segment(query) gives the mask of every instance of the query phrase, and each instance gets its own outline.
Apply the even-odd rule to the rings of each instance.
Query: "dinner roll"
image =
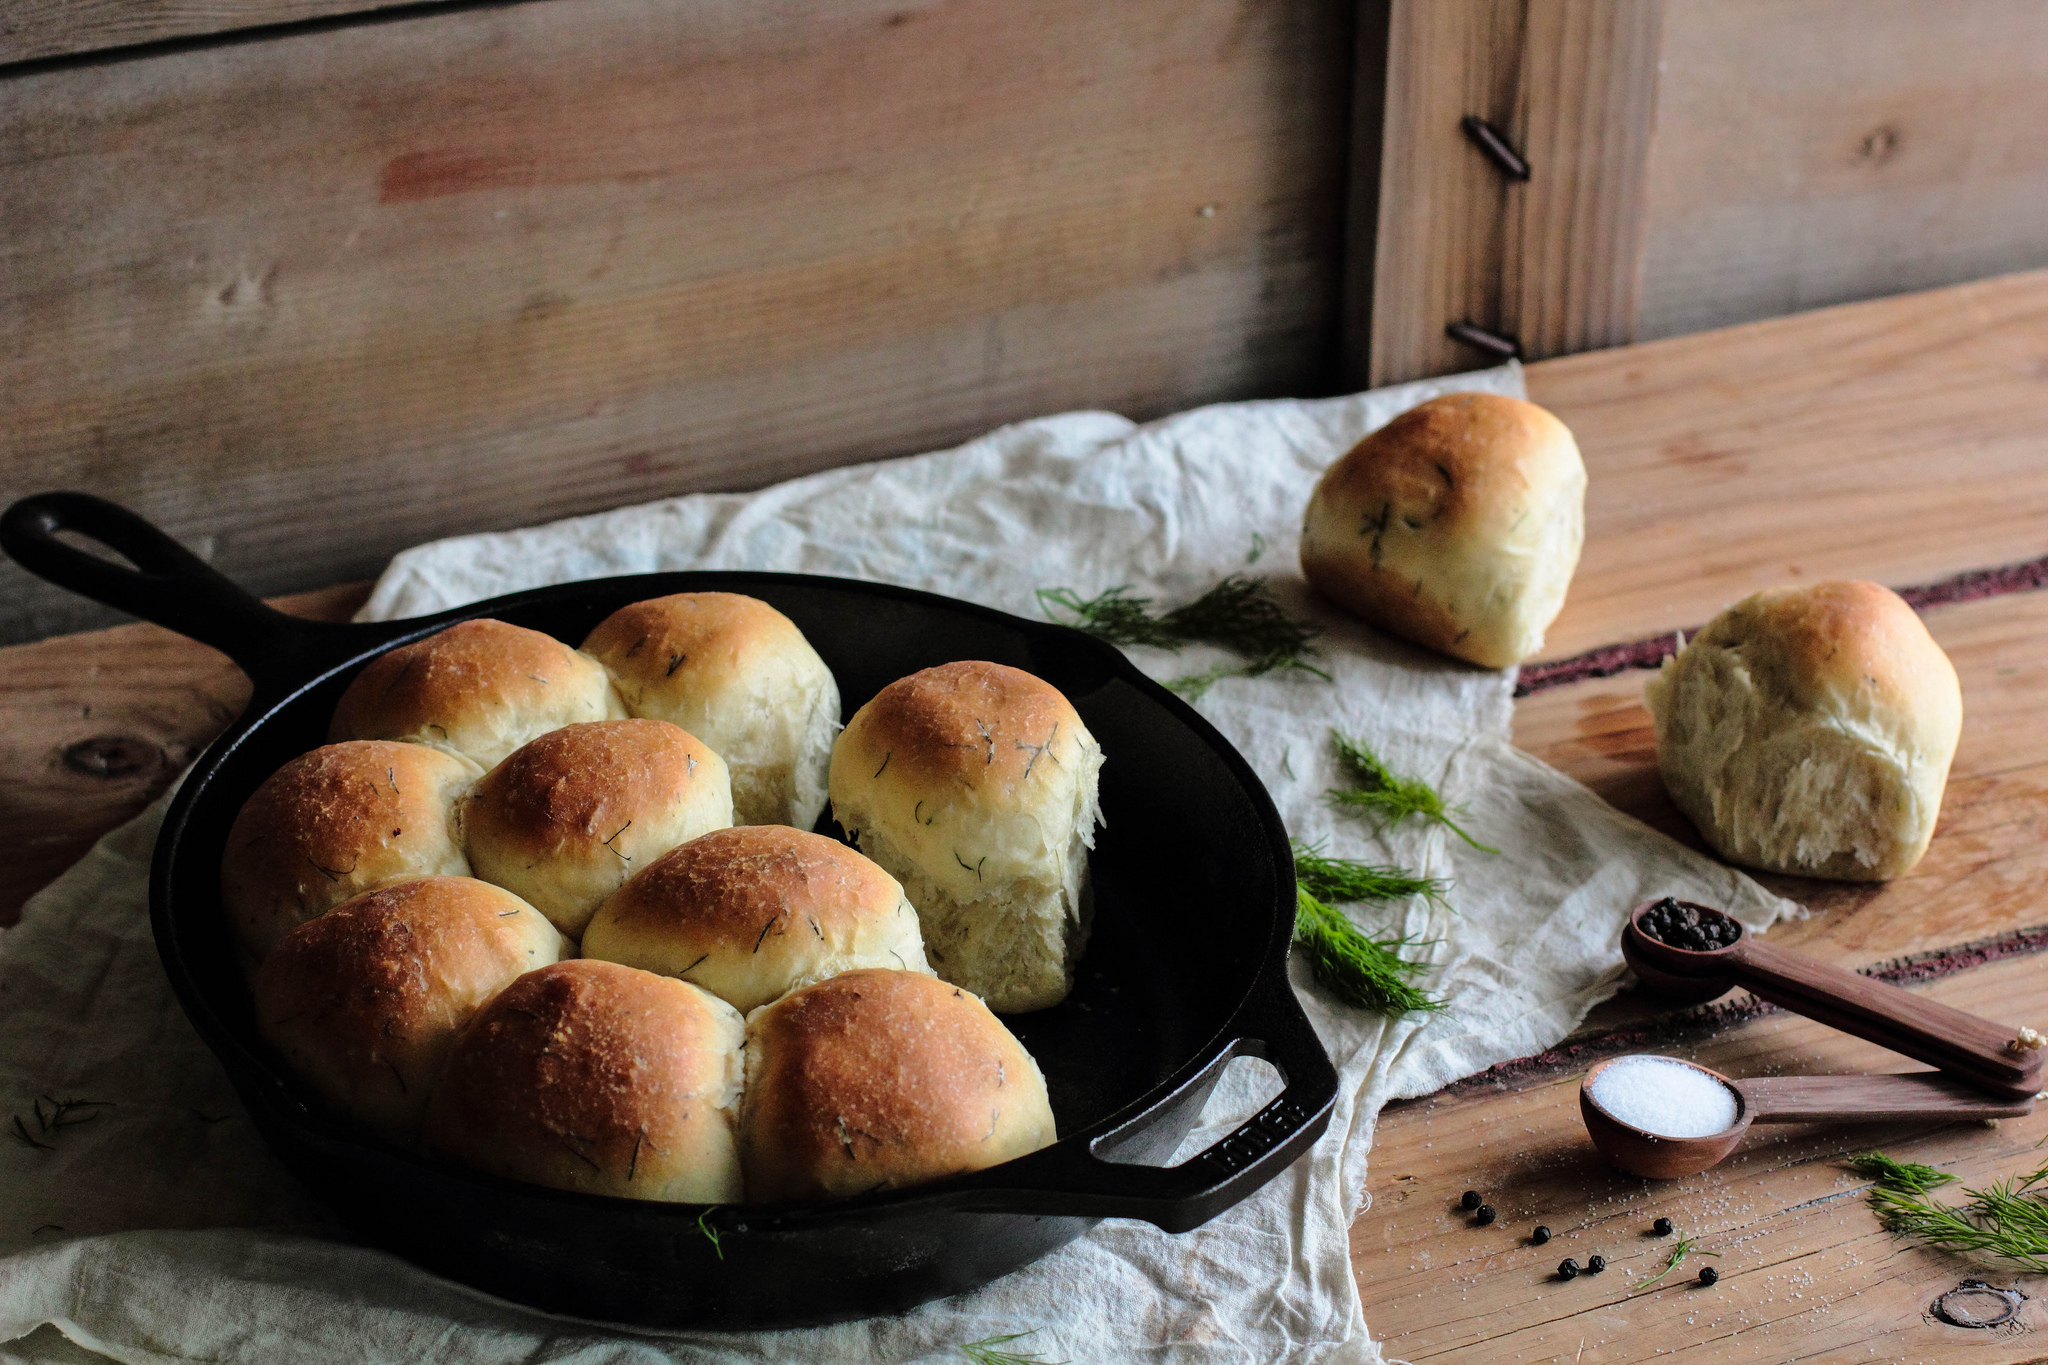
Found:
[[[1733,862],[1780,872],[1862,881],[1897,877],[1918,862],[1932,835],[1961,724],[1961,692],[1954,668],[1914,611],[1894,593],[1875,582],[1843,581],[1760,592],[1724,610],[1650,680],[1644,693],[1655,724],[1659,768],[1671,797],[1714,849]]]
[[[638,868],[679,844],[732,823],[730,791],[725,763],[707,745],[677,726],[654,720],[629,719],[564,726],[524,745],[478,782],[466,811],[469,856],[476,875],[523,896],[566,934],[578,937],[598,906]]]
[[[1043,1077],[1031,1056],[974,995],[926,975],[883,968],[846,973],[800,990],[748,1015],[746,1037],[746,1084],[738,1123],[748,1199],[767,1202],[840,1197],[912,1185],[992,1166],[1050,1145],[1057,1137]]]
[[[462,796],[481,773],[470,760],[416,745],[371,740],[326,745],[291,761],[266,780],[243,806],[229,832],[220,866],[223,905],[242,944],[260,961],[294,928],[346,900],[397,878],[469,874],[458,823]]]
[[[330,739],[390,739],[422,743],[467,757],[489,770],[520,746],[546,732],[576,723],[626,716],[601,664],[545,634],[489,618],[461,622],[425,639],[390,650],[372,660],[352,682],[335,709]]]
[[[351,899],[289,933],[263,962],[253,982],[258,1030],[329,1105],[394,1140],[411,1144],[457,1033],[479,1007],[525,972],[558,961],[566,945],[561,935],[537,912],[510,892],[464,876],[405,880]]]
[[[873,862],[835,840],[789,827],[763,825],[715,830],[664,854],[634,874],[598,911],[583,934],[582,953],[691,981],[745,1012],[793,989],[857,967],[888,966],[929,973],[916,915],[898,882]]]
[[[1021,669],[972,660],[930,668],[888,685],[855,714],[835,746],[829,784],[835,817],[866,853],[902,883],[919,914],[927,955],[938,975],[983,997],[993,1009],[1012,1013],[1045,1008],[1066,998],[1086,936],[1090,901],[1087,856],[1098,820],[1097,783],[1102,751],[1060,691]]]
[[[1570,431],[1548,411],[1518,398],[1459,392],[1426,401],[1367,436],[1325,472],[1310,499],[1303,525],[1301,564],[1308,581],[1354,616],[1412,641],[1491,668],[1510,666],[1534,654],[1563,603],[1582,546],[1585,469]]]
[[[706,592],[675,595],[629,604],[596,626],[582,646],[608,669],[630,714],[676,723],[702,739],[724,758],[731,774],[736,821],[745,824],[784,824],[809,830],[816,822],[826,800],[826,774],[841,703],[834,676],[795,625],[768,604],[736,593]]]
[[[496,1175],[562,1189],[671,1202],[733,1203],[743,1194],[733,1127],[742,1076],[743,1022],[732,1006],[687,983],[611,963],[572,959],[525,974],[489,1002],[460,1034],[428,1107],[421,1145]]]

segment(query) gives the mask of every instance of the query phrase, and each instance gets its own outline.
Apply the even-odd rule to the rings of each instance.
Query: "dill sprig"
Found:
[[[976,1365],[1042,1365],[1066,1365],[1066,1362],[1044,1362],[1044,1357],[1036,1353],[1022,1353],[1005,1349],[1009,1344],[1035,1334],[1038,1328],[1026,1331],[992,1336],[973,1342],[962,1344],[958,1348],[961,1353]]]
[[[1697,1239],[1687,1238],[1680,1238],[1670,1247],[1665,1266],[1655,1275],[1633,1288],[1635,1293],[1650,1287],[1667,1276],[1673,1269],[1677,1268],[1698,1245]],[[1703,1251],[1698,1254],[1708,1256],[1719,1256],[1719,1252]]]
[[[1342,912],[1318,899],[1305,887],[1298,885],[1295,942],[1307,952],[1314,977],[1349,1005],[1388,1015],[1442,1010],[1446,1006],[1416,987],[1407,979],[1425,972],[1428,964],[1402,959],[1395,950],[1420,945],[1409,937],[1374,938],[1350,921]]]
[[[721,1242],[721,1235],[718,1230],[710,1226],[707,1221],[710,1213],[715,1212],[718,1206],[709,1206],[701,1213],[697,1222],[698,1229],[709,1241],[718,1260],[724,1260]]]
[[[53,1136],[58,1130],[83,1124],[99,1117],[99,1110],[112,1106],[112,1102],[72,1099],[59,1100],[46,1093],[36,1097],[31,1107],[36,1127],[34,1133],[20,1114],[12,1115],[11,1131],[16,1140],[27,1146],[43,1150],[54,1150],[53,1143],[41,1140]]]
[[[1445,905],[1443,896],[1448,884],[1444,880],[1417,875],[1401,868],[1327,856],[1321,851],[1322,844],[1306,845],[1297,840],[1292,843],[1297,883],[1317,899],[1330,904],[1401,899],[1420,894],[1438,905]]]
[[[1048,618],[1059,620],[1062,612],[1073,618],[1068,624],[1113,644],[1150,646],[1173,650],[1200,643],[1221,647],[1248,661],[1240,666],[1216,666],[1202,673],[1172,680],[1165,686],[1195,701],[1217,681],[1228,676],[1255,677],[1278,670],[1301,670],[1330,682],[1331,674],[1311,663],[1320,629],[1287,615],[1260,578],[1231,573],[1192,602],[1154,616],[1151,598],[1130,597],[1128,586],[1118,586],[1087,600],[1069,588],[1040,589],[1037,595]]]
[[[1496,855],[1500,850],[1478,842],[1451,818],[1453,813],[1464,814],[1463,807],[1449,807],[1431,786],[1419,778],[1396,775],[1366,744],[1333,730],[1330,738],[1352,784],[1349,788],[1333,788],[1326,793],[1328,800],[1343,808],[1363,811],[1378,818],[1386,826],[1413,815],[1444,825],[1477,851]]]
[[[1871,1180],[1883,1188],[1909,1194],[1924,1194],[1933,1189],[1953,1182],[1955,1177],[1936,1168],[1918,1163],[1901,1162],[1883,1153],[1872,1150],[1850,1155],[1844,1163],[1850,1170]]]
[[[1981,1189],[1964,1187],[1965,1202],[1957,1205],[1940,1204],[1927,1197],[1927,1190],[1953,1179],[1929,1167],[1895,1162],[1877,1153],[1864,1153],[1851,1160],[1851,1168],[1876,1179],[1867,1199],[1880,1224],[1891,1232],[1961,1256],[2002,1264],[2032,1274],[2048,1274],[2048,1191],[2034,1188],[2048,1178],[2048,1166],[2027,1176],[1997,1181]]]

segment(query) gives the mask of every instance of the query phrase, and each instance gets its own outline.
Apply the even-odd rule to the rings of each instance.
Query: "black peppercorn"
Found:
[[[1460,1202],[1461,1209],[1468,1211],[1478,1208],[1482,1202],[1482,1196],[1475,1190],[1466,1190],[1463,1195]]]
[[[1712,1286],[1719,1280],[1718,1272],[1714,1266],[1705,1266],[1698,1273],[1698,1283],[1703,1286]]]
[[[1539,1225],[1533,1230],[1532,1240],[1537,1246],[1548,1242],[1552,1235],[1551,1230],[1546,1225]]]
[[[1652,1232],[1658,1236],[1670,1236],[1674,1229],[1672,1222],[1668,1217],[1660,1217],[1652,1224]]]
[[[1604,1271],[1606,1267],[1606,1261],[1603,1255],[1595,1254],[1589,1257],[1586,1269],[1590,1273],[1599,1273]]]
[[[1561,1278],[1569,1280],[1576,1277],[1580,1272],[1580,1267],[1575,1259],[1567,1258],[1559,1264],[1557,1273]]]
[[[1490,1205],[1481,1204],[1475,1212],[1475,1218],[1477,1223],[1482,1226],[1493,1224],[1497,1216],[1496,1210]]]

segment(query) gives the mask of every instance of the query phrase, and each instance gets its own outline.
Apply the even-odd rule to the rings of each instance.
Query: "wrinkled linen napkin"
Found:
[[[78,1346],[124,1361],[957,1362],[960,1344],[1028,1330],[1007,1348],[1061,1361],[1378,1361],[1350,1271],[1346,1231],[1364,1202],[1367,1155],[1380,1106],[1554,1044],[1619,983],[1618,928],[1631,904],[1669,892],[1724,906],[1755,928],[1792,909],[1745,878],[1632,821],[1509,743],[1513,672],[1485,672],[1420,651],[1343,618],[1310,596],[1297,570],[1298,523],[1314,480],[1359,437],[1420,400],[1454,389],[1522,393],[1517,366],[1337,399],[1222,405],[1140,425],[1107,413],[1079,412],[1011,426],[951,451],[815,475],[751,494],[689,496],[539,528],[432,543],[396,558],[362,613],[368,620],[418,614],[531,586],[602,575],[693,568],[797,571],[894,582],[1038,617],[1037,588],[1067,585],[1086,595],[1123,584],[1168,606],[1193,598],[1229,571],[1265,574],[1289,610],[1319,622],[1329,683],[1299,672],[1218,681],[1199,706],[1262,775],[1292,833],[1335,854],[1400,864],[1451,879],[1452,914],[1425,901],[1350,908],[1365,925],[1429,941],[1427,989],[1450,1002],[1445,1012],[1386,1020],[1336,1003],[1294,963],[1296,989],[1342,1076],[1331,1128],[1310,1154],[1261,1191],[1194,1233],[1170,1237],[1147,1224],[1110,1219],[1073,1245],[980,1290],[890,1319],[754,1336],[630,1333],[537,1314],[468,1291],[349,1241],[271,1160],[169,993],[145,924],[147,862],[161,807],[114,834],[30,904],[20,926],[0,936],[0,1102],[26,1116],[38,1097],[99,1101],[31,1144],[0,1142],[0,1337],[20,1359],[79,1359]],[[1327,740],[1331,727],[1365,737],[1395,768],[1432,780],[1496,857],[1414,820],[1380,833],[1322,800],[1339,775]],[[1236,1062],[1182,1152],[1212,1143],[1278,1088],[1262,1063]],[[1228,661],[1220,652],[1132,650],[1141,668],[1164,680]]]

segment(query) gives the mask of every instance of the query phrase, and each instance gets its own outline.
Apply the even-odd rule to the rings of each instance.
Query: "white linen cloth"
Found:
[[[1330,1130],[1307,1157],[1234,1210],[1182,1237],[1113,1219],[1068,1248],[980,1290],[893,1318],[760,1336],[631,1333],[540,1315],[472,1293],[347,1239],[265,1151],[169,994],[145,922],[147,862],[161,807],[114,834],[28,905],[22,924],[0,936],[0,1124],[45,1096],[110,1102],[87,1122],[0,1145],[0,1339],[6,1359],[79,1359],[78,1346],[120,1360],[551,1362],[959,1361],[959,1344],[1030,1329],[1011,1349],[1071,1361],[1376,1361],[1347,1258],[1347,1229],[1364,1202],[1368,1150],[1380,1106],[1554,1044],[1619,983],[1618,930],[1628,906],[1668,892],[1724,906],[1759,928],[1792,908],[1742,877],[1637,824],[1509,743],[1513,672],[1482,672],[1406,646],[1329,611],[1309,595],[1296,569],[1299,520],[1315,478],[1359,437],[1423,398],[1454,389],[1522,393],[1520,369],[1513,367],[1329,400],[1223,404],[1140,426],[1109,413],[1077,412],[1007,427],[952,451],[819,474],[754,493],[685,497],[529,530],[440,541],[397,557],[363,611],[368,620],[414,615],[531,586],[602,575],[688,568],[777,569],[895,582],[1038,617],[1037,588],[1066,585],[1088,595],[1119,585],[1176,605],[1235,570],[1266,574],[1289,609],[1320,622],[1329,683],[1298,672],[1218,682],[1199,706],[1260,772],[1292,833],[1331,851],[1450,877],[1452,914],[1424,902],[1351,909],[1360,922],[1432,941],[1427,988],[1450,1002],[1445,1012],[1388,1020],[1337,1004],[1295,963],[1296,989],[1342,1076]],[[1415,820],[1382,832],[1329,808],[1331,727],[1365,737],[1395,768],[1433,781],[1495,857]],[[1198,1150],[1253,1110],[1273,1088],[1238,1062],[1183,1152]],[[1140,667],[1162,679],[1199,671],[1226,655],[1133,650]]]

